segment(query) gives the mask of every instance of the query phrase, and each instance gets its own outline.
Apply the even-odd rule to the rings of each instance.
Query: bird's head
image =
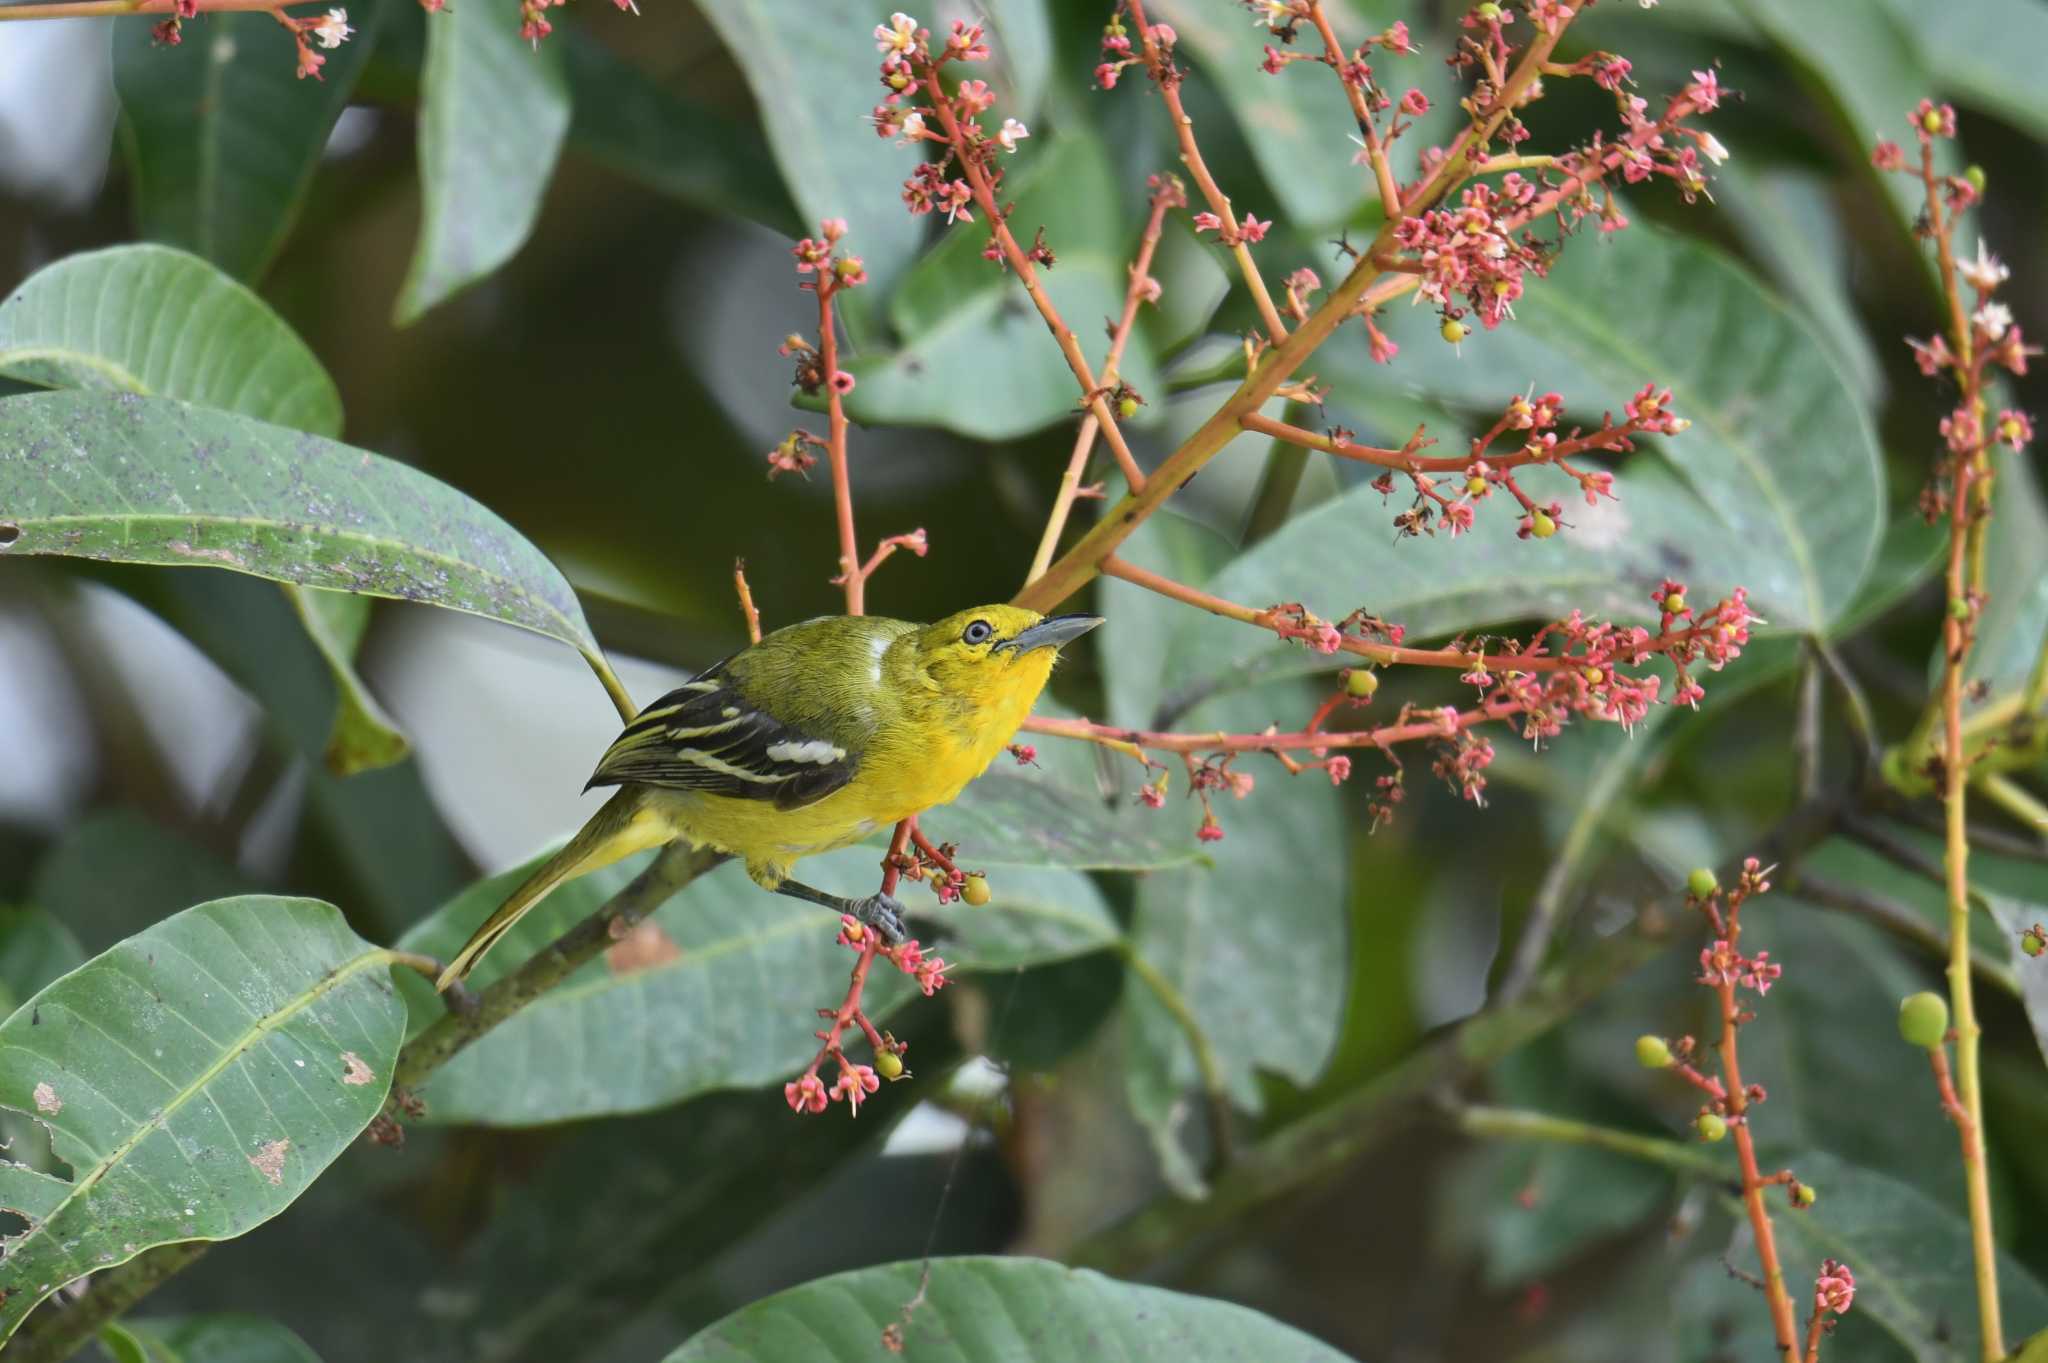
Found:
[[[917,644],[923,668],[943,690],[989,703],[1019,695],[1027,708],[1046,682],[1061,647],[1103,623],[1101,617],[1082,613],[1045,617],[1034,611],[1007,605],[987,605],[962,611],[926,626],[917,633]]]

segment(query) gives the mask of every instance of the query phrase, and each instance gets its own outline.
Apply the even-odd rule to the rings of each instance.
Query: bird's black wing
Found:
[[[634,783],[741,798],[771,800],[782,809],[797,809],[825,798],[851,781],[859,756],[832,742],[802,732],[751,706],[723,672],[723,662],[653,702],[629,724],[603,757],[586,788]]]

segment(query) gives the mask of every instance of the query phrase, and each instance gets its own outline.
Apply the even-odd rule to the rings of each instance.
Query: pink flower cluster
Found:
[[[1753,957],[1742,955],[1728,939],[1718,939],[1700,952],[1701,972],[1698,982],[1711,987],[1740,985],[1764,996],[1782,974],[1782,966],[1768,961],[1769,951],[1760,951]]]
[[[1814,1304],[1816,1313],[1825,1313],[1838,1316],[1846,1314],[1852,1307],[1856,1287],[1853,1273],[1847,1266],[1831,1259],[1824,1261],[1816,1280]]]
[[[1517,234],[1515,215],[1535,201],[1537,186],[1517,173],[1509,173],[1498,188],[1480,182],[1466,186],[1456,208],[1433,209],[1418,217],[1406,217],[1396,227],[1395,240],[1401,248],[1414,253],[1422,272],[1418,293],[1454,318],[1465,314],[1452,306],[1453,296],[1462,296],[1483,327],[1491,330],[1512,314],[1512,304],[1523,295],[1525,275],[1548,273],[1549,256],[1526,229]]]
[[[975,187],[971,172],[955,175],[950,168],[968,161],[981,173],[992,197],[1004,175],[996,160],[999,153],[1014,153],[1030,133],[1022,121],[1009,117],[991,134],[979,121],[995,104],[995,94],[984,80],[962,80],[948,96],[937,74],[949,62],[983,62],[992,55],[981,24],[956,19],[947,38],[934,50],[931,31],[900,11],[873,32],[881,55],[880,76],[885,95],[869,116],[879,137],[900,139],[903,144],[940,143],[947,148],[940,160],[921,163],[903,185],[902,200],[912,216],[943,212],[948,223],[974,222]]]

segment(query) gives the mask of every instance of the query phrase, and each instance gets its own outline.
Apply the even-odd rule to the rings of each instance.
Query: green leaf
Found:
[[[887,293],[909,264],[924,232],[923,221],[906,214],[899,188],[921,158],[917,148],[897,147],[877,137],[868,116],[883,94],[867,56],[874,54],[873,28],[887,19],[886,11],[860,0],[815,0],[804,8],[802,23],[792,23],[783,0],[699,0],[699,9],[717,32],[746,78],[785,184],[800,208],[808,234],[825,218],[843,218],[853,226],[847,248],[862,257],[877,293]]]
[[[10,1013],[22,1002],[55,979],[82,964],[86,956],[75,935],[63,923],[41,907],[0,907],[0,1018]]]
[[[986,19],[992,56],[1003,79],[999,89],[1005,97],[1005,116],[1014,116],[1029,123],[1037,117],[1051,77],[1054,54],[1053,24],[1047,0],[990,0],[980,8]]]
[[[0,374],[50,388],[99,388],[171,397],[326,436],[341,434],[342,404],[334,384],[310,349],[261,298],[196,255],[164,246],[134,244],[68,256],[31,275],[0,304]],[[276,31],[268,15],[209,17],[208,25],[234,18],[257,18]],[[154,59],[176,61],[199,54],[161,51]]]
[[[142,1350],[139,1363],[319,1363],[318,1357],[294,1332],[276,1321],[249,1315],[225,1313],[184,1317],[125,1319],[120,1324]]]
[[[313,900],[249,896],[196,906],[126,941],[54,983],[0,1025],[0,1106],[34,1116],[50,1129],[56,1155],[71,1166],[71,1181],[0,1165],[0,1204],[25,1216],[29,1227],[7,1244],[6,1277],[14,1289],[0,1305],[0,1340],[37,1304],[66,1283],[163,1243],[238,1236],[280,1212],[353,1141],[381,1107],[405,1024],[405,1009],[383,974],[390,956],[355,937],[334,907]]]
[[[1991,696],[2002,696],[2024,688],[2048,645],[2048,507],[2033,469],[2024,460],[2006,459],[1994,486],[1992,515],[1987,534],[1986,578],[1991,592],[1979,618],[1965,670],[1965,682],[1988,682]],[[1929,678],[1938,678],[1943,664],[1938,643],[1929,665]]]
[[[923,823],[928,835],[961,845],[963,865],[1145,871],[1189,863],[1198,855],[1191,830],[1136,806],[1129,795],[1108,797],[1068,772],[1022,770],[1000,755],[996,766],[974,781],[953,804],[928,812]],[[1084,749],[1060,739],[1039,739],[1040,764],[1057,760],[1051,754],[1053,747]],[[1074,765],[1092,768],[1092,760]]]
[[[238,895],[253,887],[233,867],[131,808],[114,807],[87,815],[69,827],[35,868],[28,896],[95,954],[194,903]]]
[[[570,121],[569,93],[557,44],[543,42],[537,50],[520,39],[516,13],[500,5],[471,2],[429,15],[426,65],[422,77],[418,149],[421,177],[421,231],[393,316],[402,327],[504,265],[526,241],[536,219]]]
[[[981,257],[986,236],[966,227],[951,229],[908,275],[890,302],[889,317],[903,341],[897,353],[858,355],[846,365],[858,383],[845,402],[850,417],[868,424],[936,425],[987,441],[1009,439],[1078,415],[1080,394],[1074,376],[1021,284],[1007,271]],[[1098,369],[1107,350],[1100,323],[1120,315],[1127,281],[1116,181],[1102,142],[1092,135],[1077,134],[1051,141],[1005,188],[1005,200],[1016,195],[1011,227],[1027,242],[1041,225],[1058,257],[1058,267],[1041,273],[1040,281]],[[1148,332],[1134,329],[1119,372],[1140,393],[1158,393],[1156,358]]]
[[[1927,25],[1924,12],[1908,0],[1888,0],[1896,22],[1910,31],[1921,59],[1931,71],[1941,92],[1965,107],[1993,111],[2037,137],[2048,137],[2048,91],[2044,91],[2032,55],[2048,49],[2048,11],[2026,0],[1954,0],[1943,7],[1940,24]]]
[[[1784,1160],[1767,1156],[1769,1167],[1788,1166],[1820,1193],[1814,1208],[1798,1214],[1773,1214],[1795,1299],[1823,1257],[1845,1262],[1856,1276],[1854,1315],[1876,1322],[1919,1363],[1964,1363],[1979,1357],[1972,1251],[1968,1223],[1952,1204],[1936,1201],[1914,1187],[1819,1151],[1801,1151]],[[2021,1264],[2001,1252],[1997,1269],[2004,1317],[2020,1326],[2048,1318],[2048,1290]]]
[[[1278,203],[1261,205],[1234,194],[1235,211],[1265,218],[1284,216],[1289,225],[1311,230],[1339,222],[1358,208],[1371,184],[1369,170],[1349,164],[1354,147],[1344,136],[1356,127],[1344,91],[1329,69],[1311,64],[1272,76],[1261,69],[1262,46],[1274,40],[1238,7],[1213,5],[1202,0],[1156,0],[1147,17],[1172,25],[1179,37],[1178,53],[1194,57],[1199,75],[1215,87],[1230,110]],[[1339,34],[1361,35],[1371,27],[1347,4],[1325,5]],[[1151,96],[1141,70],[1131,70],[1109,98],[1137,99]],[[1312,30],[1305,29],[1299,41],[1314,51],[1320,46]]]
[[[668,1357],[666,1363],[851,1363],[883,1357],[883,1331],[894,1324],[901,1330],[905,1363],[1037,1363],[1052,1359],[1114,1359],[1143,1363],[1343,1363],[1344,1356],[1308,1336],[1243,1307],[1112,1279],[1042,1260],[1014,1258],[952,1258],[921,1262],[907,1262],[836,1274],[755,1302],[700,1333]],[[915,1297],[919,1303],[904,1324],[905,1305]]]
[[[340,434],[342,418],[338,391],[310,349],[260,298],[201,259],[170,248],[134,244],[68,257],[31,276],[0,308],[0,373],[53,387],[104,388],[176,398],[327,436]],[[287,587],[287,593],[334,675],[338,697],[328,758],[331,769],[345,775],[402,760],[410,745],[353,668],[353,653],[368,619],[369,603],[359,598]]]
[[[182,46],[162,49],[151,40],[153,18],[116,19],[111,26],[113,71],[141,231],[146,237],[199,254],[237,278],[253,281],[264,272],[294,223],[328,138],[374,43],[381,3],[350,10],[360,32],[326,56],[320,82],[297,79],[293,38],[266,12],[215,14],[186,26]]]
[[[0,531],[9,554],[48,554],[155,565],[222,567],[277,581],[438,605],[519,626],[575,646],[604,679],[610,676],[571,587],[547,559],[493,513],[445,484],[394,461],[328,440],[165,399],[82,393],[23,396],[0,402],[0,502],[9,517]]]
[[[701,878],[652,917],[652,924],[481,1039],[434,1076],[425,1090],[431,1120],[520,1125],[658,1108],[710,1091],[780,1083],[794,1075],[817,1049],[813,1009],[836,1002],[845,992],[854,954],[837,945],[834,913],[761,891],[733,864]],[[1120,937],[1095,885],[1078,873],[1010,868],[991,875],[992,903],[976,910],[959,905],[927,914],[932,898],[921,886],[904,886],[903,898],[918,919],[929,918],[945,935],[936,940],[917,923],[925,941],[964,968],[1007,968],[1059,959],[1116,945]],[[557,889],[513,929],[476,972],[472,983],[483,988],[590,913],[631,879],[644,857],[582,876]],[[532,869],[531,863],[473,885],[405,935],[404,949],[448,957]],[[855,848],[803,861],[804,882],[837,894],[871,894],[878,878],[873,849]],[[865,1008],[878,1021],[915,994],[906,977],[883,965],[870,976]],[[400,985],[425,1007],[432,1002],[424,980]]]
[[[567,139],[572,149],[618,172],[684,202],[751,219],[789,237],[803,234],[802,216],[774,171],[767,143],[756,122],[736,118],[717,107],[696,102],[619,57],[580,26],[564,25],[550,41],[564,43],[565,71],[574,106]]]
[[[1467,535],[1395,542],[1381,495],[1364,485],[1298,518],[1238,559],[1209,585],[1219,595],[1256,606],[1302,600],[1329,619],[1360,605],[1423,636],[1438,636],[1530,617],[1560,617],[1575,608],[1624,620],[1654,619],[1649,594],[1667,574],[1687,579],[1692,599],[1704,605],[1741,584],[1755,609],[1776,629],[1823,630],[1849,606],[1870,567],[1883,527],[1883,485],[1877,448],[1866,417],[1812,333],[1730,262],[1705,248],[1640,225],[1605,242],[1573,242],[1553,272],[1516,305],[1520,319],[1469,340],[1463,359],[1437,338],[1426,312],[1396,308],[1388,323],[1406,342],[1391,371],[1366,363],[1362,338],[1337,339],[1328,366],[1340,407],[1380,410],[1387,378],[1418,384],[1440,403],[1483,413],[1434,426],[1447,448],[1459,447],[1464,427],[1489,424],[1507,398],[1533,384],[1565,393],[1568,420],[1591,421],[1650,381],[1671,386],[1673,409],[1695,424],[1670,442],[1649,442],[1617,465],[1617,501],[1591,508],[1537,470],[1528,479],[1536,494],[1568,501],[1568,529],[1547,541],[1515,539],[1512,508],[1488,503]],[[1245,628],[1191,613],[1168,666],[1179,675],[1302,665],[1303,655]]]

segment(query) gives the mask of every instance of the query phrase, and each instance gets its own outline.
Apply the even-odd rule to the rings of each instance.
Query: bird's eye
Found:
[[[964,632],[963,637],[964,642],[970,645],[978,645],[987,641],[994,633],[993,627],[985,620],[976,620],[969,625]]]

